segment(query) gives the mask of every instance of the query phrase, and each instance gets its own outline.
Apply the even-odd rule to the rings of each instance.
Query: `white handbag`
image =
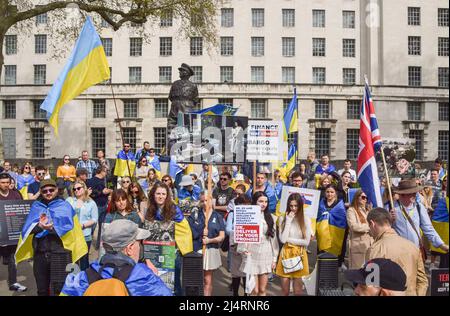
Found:
[[[300,256],[296,256],[291,258],[283,258],[285,256],[282,256],[282,265],[283,267],[284,273],[288,274],[296,271],[303,270],[303,264],[302,260],[301,255]],[[284,255],[284,250],[283,253]]]

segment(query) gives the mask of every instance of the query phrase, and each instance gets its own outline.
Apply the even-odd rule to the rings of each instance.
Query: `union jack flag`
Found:
[[[363,100],[361,105],[360,120],[359,148],[357,168],[357,177],[362,189],[374,207],[376,206],[381,207],[383,206],[380,188],[380,184],[375,156],[375,153],[381,149],[382,142],[374,109],[373,102],[370,91],[369,85],[366,78],[365,82],[364,95]]]

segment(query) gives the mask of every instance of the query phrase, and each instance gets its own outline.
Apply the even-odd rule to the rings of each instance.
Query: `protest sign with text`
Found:
[[[234,211],[234,239],[235,243],[260,243],[262,234],[261,210],[260,206],[256,205],[236,205]]]
[[[258,121],[252,120],[248,122],[247,153],[247,160],[250,161],[266,162],[283,161],[283,124],[279,121]]]
[[[30,211],[31,205],[35,200],[11,200],[9,201],[0,201],[0,246],[11,245],[17,245],[19,240],[20,234],[24,223]]]

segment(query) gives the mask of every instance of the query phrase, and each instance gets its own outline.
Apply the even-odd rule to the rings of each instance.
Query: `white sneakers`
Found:
[[[27,287],[24,286],[19,283],[16,283],[12,284],[9,288],[9,290],[19,292],[23,292],[27,290]]]

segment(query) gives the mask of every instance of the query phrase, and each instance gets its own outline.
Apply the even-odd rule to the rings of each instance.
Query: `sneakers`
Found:
[[[27,290],[27,287],[24,286],[19,283],[15,283],[13,284],[9,287],[9,289],[10,291],[23,292]]]

